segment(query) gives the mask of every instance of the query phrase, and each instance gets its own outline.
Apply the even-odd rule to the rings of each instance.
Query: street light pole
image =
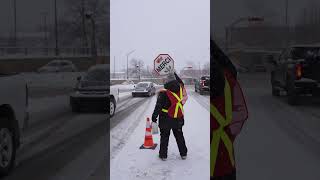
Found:
[[[43,14],[43,26],[44,36],[44,40],[45,52],[47,56],[48,54],[48,36],[47,21],[47,17],[48,13],[46,12],[41,13]]]
[[[87,14],[86,12],[86,18],[91,20],[92,28],[92,36],[91,51],[93,57],[97,57],[96,39],[96,25],[95,20],[93,16],[93,13],[92,12],[88,12]]]
[[[287,27],[288,25],[288,8],[289,4],[288,0],[285,0],[285,23]]]
[[[128,63],[129,55],[133,53],[134,52],[136,51],[134,50],[133,50],[125,55],[127,55],[127,79],[129,79],[128,67]]]
[[[285,0],[285,20],[286,36],[286,46],[290,45],[289,44],[290,31],[289,26],[289,21],[288,17],[289,19],[288,15],[289,1],[287,0]]]
[[[55,55],[58,56],[59,54],[58,39],[58,26],[57,11],[57,0],[54,0],[54,14],[55,24],[54,22],[55,26]]]

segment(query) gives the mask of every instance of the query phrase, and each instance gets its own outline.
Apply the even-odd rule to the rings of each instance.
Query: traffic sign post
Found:
[[[174,62],[173,58],[172,58],[167,54],[159,54],[154,61],[154,69],[157,74],[161,76],[167,75],[168,74],[174,70]]]

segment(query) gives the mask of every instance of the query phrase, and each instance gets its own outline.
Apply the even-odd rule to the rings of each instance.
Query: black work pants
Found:
[[[160,142],[160,149],[159,154],[161,158],[167,158],[168,146],[170,134],[171,129],[172,129],[174,135],[178,146],[179,151],[181,156],[186,156],[187,154],[187,149],[184,138],[182,128],[162,128],[160,130],[160,137],[161,135]]]
[[[209,179],[214,180],[236,180],[236,172],[235,172],[231,173],[231,174],[220,177],[212,177]]]

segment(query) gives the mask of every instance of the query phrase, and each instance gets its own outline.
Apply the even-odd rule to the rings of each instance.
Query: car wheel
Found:
[[[273,96],[280,96],[280,90],[275,84],[274,76],[274,72],[272,72],[271,75],[271,79],[272,93]]]
[[[70,103],[72,111],[73,112],[77,112],[75,113],[80,112],[80,106],[76,103],[71,100],[70,99],[71,102]]]
[[[298,105],[299,101],[299,97],[295,90],[292,86],[288,86],[287,89],[287,100],[289,105]]]
[[[0,171],[0,175],[7,175],[11,170],[14,166],[14,164],[16,153],[16,147],[14,142],[14,138],[13,134],[7,126],[6,124],[1,124],[0,127]],[[6,122],[6,120],[1,119],[0,122]]]
[[[113,117],[115,113],[116,108],[116,104],[114,99],[113,97],[110,101],[110,107],[109,114],[110,112],[110,117]]]
[[[275,96],[280,96],[280,89],[279,89],[276,87],[274,86],[276,85],[272,84],[272,95]]]
[[[152,95],[151,91],[150,93],[149,91],[148,96],[151,97]]]

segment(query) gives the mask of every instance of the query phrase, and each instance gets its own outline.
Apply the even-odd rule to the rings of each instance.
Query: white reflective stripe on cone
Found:
[[[148,131],[147,130],[145,135],[148,136],[152,136],[151,132]]]

